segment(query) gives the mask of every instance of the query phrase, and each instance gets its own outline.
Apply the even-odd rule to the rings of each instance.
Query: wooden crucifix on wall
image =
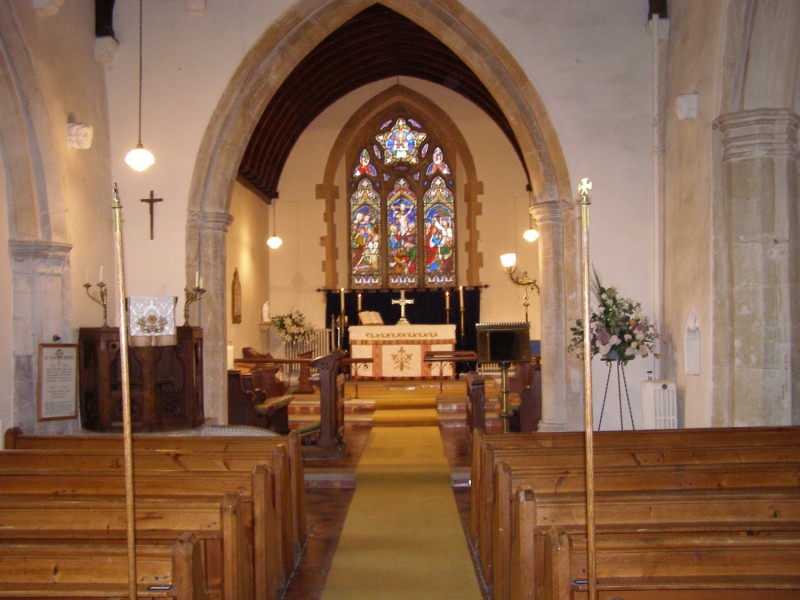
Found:
[[[157,202],[161,202],[164,200],[161,198],[154,198],[154,193],[151,189],[149,198],[145,198],[140,200],[142,202],[149,203],[150,233],[150,240],[154,240],[154,204]]]

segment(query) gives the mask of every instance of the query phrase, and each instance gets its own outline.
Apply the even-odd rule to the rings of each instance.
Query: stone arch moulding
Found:
[[[466,233],[468,237],[465,245],[466,251],[463,255],[467,262],[467,285],[478,284],[478,263],[476,218],[480,211],[477,195],[469,190],[480,189],[473,157],[465,139],[456,125],[435,103],[424,95],[398,84],[389,87],[353,111],[353,115],[342,128],[331,149],[326,164],[323,184],[316,189],[326,192],[318,199],[326,201],[325,210],[328,230],[322,245],[326,248],[323,270],[327,288],[337,287],[336,256],[337,241],[333,212],[345,204],[337,204],[338,194],[333,199],[329,191],[335,189],[336,167],[345,159],[346,180],[350,180],[349,165],[345,158],[354,156],[363,139],[364,129],[370,126],[374,119],[389,108],[415,113],[428,124],[425,128],[434,132],[457,154],[457,158],[464,166],[465,173],[459,176],[458,188],[465,191],[460,193],[466,207]],[[460,245],[464,239],[459,239]]]
[[[246,55],[221,96],[203,136],[190,187],[187,213],[186,276],[201,270],[210,290],[201,308],[200,325],[205,329],[204,378],[206,416],[223,420],[225,411],[226,362],[224,320],[225,304],[225,265],[224,231],[219,226],[227,214],[233,183],[238,171],[239,162],[260,115],[280,85],[308,52],[354,15],[374,4],[374,0],[302,0],[279,17]],[[482,22],[454,0],[385,0],[381,3],[435,34],[469,66],[492,91],[501,109],[510,119],[538,203],[556,206],[560,216],[567,204],[562,201],[572,196],[570,181],[561,147],[544,105],[527,76],[504,46]],[[548,408],[561,404],[580,405],[579,385],[569,385],[566,364],[566,304],[577,297],[579,286],[576,254],[569,241],[552,248],[553,271],[559,279],[557,289],[565,289],[567,295],[541,308],[557,324],[542,344],[543,364],[553,365],[543,372],[543,398],[545,419],[553,429],[567,429],[566,419],[553,419]],[[566,213],[557,226],[574,227],[574,219]],[[204,225],[207,217],[214,223],[211,227]],[[576,239],[571,235],[564,235],[565,240]]]
[[[54,147],[44,98],[13,5],[4,3],[0,8],[0,107],[0,153],[4,158],[6,189],[4,193],[8,215],[8,253],[11,265],[12,313],[4,324],[11,333],[10,353],[2,359],[13,361],[12,402],[13,424],[32,432],[68,432],[78,429],[77,420],[54,423],[38,423],[36,419],[36,359],[37,343],[49,340],[55,334],[66,340],[71,337],[72,317],[69,277],[69,258],[71,250],[66,223],[66,213],[58,168],[59,161]]]

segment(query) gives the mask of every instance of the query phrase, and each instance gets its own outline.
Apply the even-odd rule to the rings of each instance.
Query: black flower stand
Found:
[[[608,371],[606,383],[601,410],[600,417],[597,428],[599,431],[601,427],[607,399],[610,380],[612,376],[612,367],[616,365],[616,377],[617,381],[619,406],[620,424],[621,429],[624,430],[624,424],[622,400],[623,387],[630,419],[631,427],[634,431],[635,428],[625,374],[624,368],[625,362],[616,358],[603,358],[602,361],[607,363]]]

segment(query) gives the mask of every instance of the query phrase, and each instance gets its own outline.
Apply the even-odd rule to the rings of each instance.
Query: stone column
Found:
[[[720,425],[746,426],[800,423],[800,230],[798,203],[798,116],[787,109],[757,109],[723,115],[716,123],[721,133],[722,155],[721,190],[714,205],[714,353],[713,357],[714,423]]]
[[[565,273],[563,261],[563,224],[561,203],[557,201],[536,202],[530,209],[530,213],[536,221],[540,233],[539,244],[539,282],[541,290],[542,332],[541,350],[542,354],[542,419],[539,426],[539,431],[565,431],[568,427],[568,402],[566,386],[566,346]]]
[[[15,424],[24,430],[36,433],[75,433],[80,429],[78,419],[37,423],[37,386],[38,343],[52,343],[56,337],[63,343],[72,343],[71,318],[72,310],[69,280],[69,244],[36,240],[10,240],[9,245],[13,285],[13,354],[14,358],[13,409]],[[98,324],[103,320],[98,306]]]
[[[203,330],[203,375],[204,415],[206,419],[213,423],[223,424],[227,422],[227,382],[226,297],[227,283],[225,279],[226,254],[225,237],[228,227],[233,220],[231,215],[225,211],[205,211],[194,214],[189,226],[195,230],[186,233],[198,236],[197,255],[187,257],[187,265],[196,264],[203,279],[203,287],[207,290],[202,299],[191,306],[190,324],[199,323]],[[190,283],[194,282],[194,272],[190,267],[191,276]]]

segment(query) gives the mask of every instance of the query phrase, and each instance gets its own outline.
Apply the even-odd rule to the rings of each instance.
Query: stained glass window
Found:
[[[451,287],[457,284],[454,178],[446,159],[447,151],[423,127],[419,121],[410,117],[398,117],[386,121],[367,139],[352,164],[352,185],[357,187],[349,199],[351,231],[350,266],[352,288],[388,288]],[[428,147],[435,149],[428,156]]]

